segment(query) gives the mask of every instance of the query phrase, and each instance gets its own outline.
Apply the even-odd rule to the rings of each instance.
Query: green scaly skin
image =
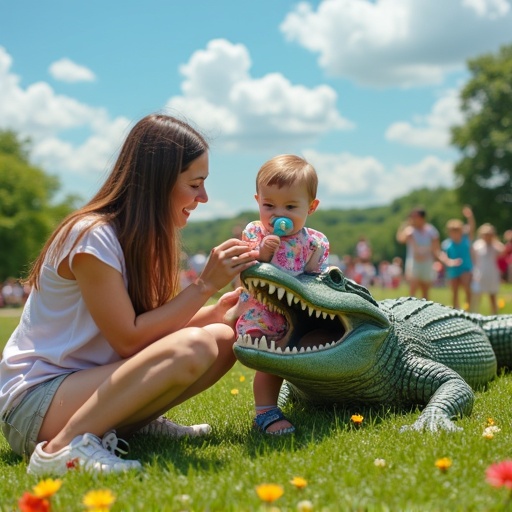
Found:
[[[475,391],[496,377],[499,367],[512,367],[512,315],[485,316],[466,313],[429,301],[407,297],[394,300],[375,301],[367,289],[346,278],[338,268],[332,267],[324,274],[304,274],[294,277],[267,263],[260,263],[241,273],[244,286],[259,300],[286,316],[290,328],[285,338],[277,342],[240,337],[234,345],[235,355],[241,363],[256,370],[280,376],[285,380],[280,399],[281,404],[289,398],[313,404],[424,406],[418,420],[408,428],[416,430],[461,430],[451,420],[471,413]]]

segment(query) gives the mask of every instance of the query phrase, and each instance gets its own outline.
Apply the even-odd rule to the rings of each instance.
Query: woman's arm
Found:
[[[254,264],[258,251],[250,250],[247,244],[235,239],[231,239],[213,249],[204,270],[198,278],[169,302],[151,311],[136,315],[121,274],[117,270],[101,261],[93,255],[82,253],[75,255],[72,269],[90,313],[102,333],[117,353],[122,357],[129,357],[160,338],[186,326],[211,296],[226,285],[243,270]],[[220,313],[213,314],[212,323],[219,321]]]

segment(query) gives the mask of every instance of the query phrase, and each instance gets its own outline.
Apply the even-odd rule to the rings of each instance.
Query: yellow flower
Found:
[[[451,467],[452,463],[451,459],[447,457],[442,457],[444,458],[437,459],[435,463],[435,465],[441,472],[445,472]]]
[[[83,499],[83,504],[88,508],[90,512],[108,512],[110,508],[115,501],[115,495],[108,488],[103,490],[93,490],[86,493]]]
[[[374,465],[377,467],[384,467],[386,466],[386,462],[385,459],[380,458],[376,458],[374,461]]]
[[[40,481],[35,487],[34,485],[33,489],[34,495],[40,498],[49,498],[59,490],[62,484],[62,480],[58,479],[48,479]]]
[[[497,303],[497,305],[499,309],[503,309],[505,306],[505,300],[502,298],[498,298]]]
[[[261,484],[256,487],[256,491],[259,498],[263,501],[269,503],[273,502],[279,498],[284,494],[284,490],[282,486],[277,484]]]
[[[493,418],[488,418],[487,421],[487,426],[493,426],[495,423]]]
[[[351,420],[354,424],[358,426],[362,424],[363,420],[364,419],[362,415],[359,414],[355,414],[351,416]]]
[[[494,436],[494,434],[500,432],[501,430],[498,426],[494,425],[490,425],[483,430],[482,436],[487,439],[492,439]]]
[[[290,482],[290,483],[296,487],[296,488],[301,489],[305,488],[307,486],[307,482],[304,478],[295,476]]]
[[[246,380],[245,376],[241,375],[243,376],[240,376],[239,380],[240,382],[244,382]]]
[[[239,390],[235,388],[231,390],[231,393],[234,397],[235,396],[239,394]]]
[[[297,511],[300,512],[312,512],[313,510],[313,504],[311,501],[307,500],[302,500],[304,501],[300,501],[297,505]]]

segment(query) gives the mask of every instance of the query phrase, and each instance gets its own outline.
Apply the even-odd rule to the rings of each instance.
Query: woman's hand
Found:
[[[248,309],[247,300],[243,301],[240,298],[243,291],[243,287],[238,287],[238,288],[222,295],[215,306],[218,311],[218,313],[222,319],[222,322],[230,326],[235,330],[235,326],[238,318]]]
[[[226,241],[211,250],[208,260],[203,270],[196,281],[204,286],[212,295],[230,283],[238,274],[256,263],[259,253],[257,249],[252,249],[250,243],[234,238]]]

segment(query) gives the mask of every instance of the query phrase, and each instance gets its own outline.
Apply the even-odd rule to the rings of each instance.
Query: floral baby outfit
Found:
[[[293,235],[280,237],[281,243],[269,262],[292,276],[302,274],[309,260],[317,250],[321,250],[317,271],[320,272],[326,269],[328,265],[329,243],[324,234],[311,228],[304,227],[297,233]],[[239,299],[243,302],[247,302],[248,309],[239,318],[236,325],[237,335],[251,334],[251,331],[258,332],[258,336],[262,334],[273,340],[278,340],[284,336],[287,331],[288,327],[285,317],[279,313],[271,312],[261,303],[244,291]],[[266,230],[260,221],[255,221],[248,224],[243,233],[242,239],[253,243],[259,247],[264,237],[273,234]]]

